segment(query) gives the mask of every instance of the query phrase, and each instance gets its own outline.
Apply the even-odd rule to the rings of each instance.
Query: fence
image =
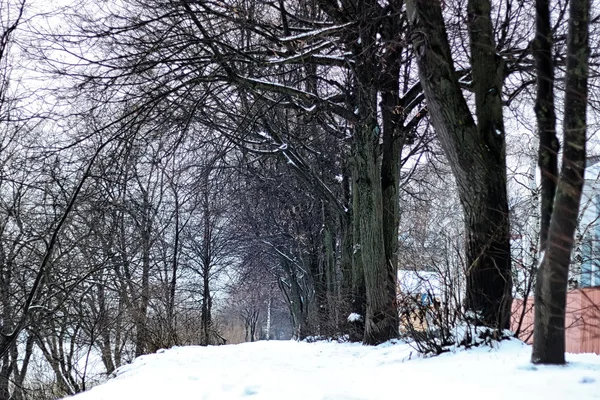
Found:
[[[570,353],[593,353],[600,354],[600,287],[571,290],[567,295],[567,302],[565,327],[566,351]],[[533,296],[526,299],[513,299],[511,328],[514,332],[518,329],[519,323],[522,320],[519,338],[531,344],[533,340],[533,321],[534,317],[533,306]]]

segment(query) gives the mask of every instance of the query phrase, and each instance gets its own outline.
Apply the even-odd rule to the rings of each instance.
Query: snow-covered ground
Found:
[[[437,357],[421,358],[409,345],[402,343],[388,343],[375,347],[366,347],[359,344],[319,343],[302,343],[291,341],[269,341],[214,347],[179,347],[138,358],[133,363],[118,370],[117,376],[104,384],[71,398],[75,400],[201,400],[266,399],[305,400],[466,399],[488,400],[497,399],[600,399],[600,355],[568,355],[569,365],[561,367],[532,366],[529,362],[531,347],[516,340],[503,341],[497,348],[483,347],[443,354]]]

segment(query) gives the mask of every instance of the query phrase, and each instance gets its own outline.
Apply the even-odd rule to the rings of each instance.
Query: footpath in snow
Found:
[[[496,348],[483,347],[443,354],[437,357],[421,358],[409,345],[402,343],[388,343],[375,347],[367,347],[359,344],[319,343],[302,343],[291,341],[270,341],[213,347],[178,347],[138,358],[132,364],[119,368],[115,378],[82,394],[69,398],[73,400],[224,400],[242,399],[263,400],[322,400],[453,399],[470,400],[563,399],[567,400],[600,399],[600,355],[567,355],[568,365],[559,367],[534,366],[529,363],[531,347],[515,340],[501,342]]]

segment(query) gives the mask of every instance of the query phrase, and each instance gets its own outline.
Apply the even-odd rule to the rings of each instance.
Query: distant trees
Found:
[[[331,197],[329,188],[318,180],[308,164],[295,163],[299,173],[309,177],[307,182],[328,204],[330,218],[345,226],[343,240],[356,250],[354,257],[345,256],[341,262],[353,268],[342,267],[348,273],[352,271],[354,289],[347,290],[355,309],[365,316],[365,342],[375,344],[397,335],[397,316],[394,307],[397,257],[398,201],[398,177],[400,154],[425,114],[418,112],[422,98],[410,72],[410,55],[403,46],[407,26],[402,14],[402,4],[395,1],[385,8],[376,2],[342,5],[339,9],[325,3],[312,5],[304,2],[271,5],[247,4],[215,5],[185,1],[154,4],[149,8],[143,1],[136,3],[143,25],[129,18],[131,9],[117,11],[102,7],[95,18],[84,20],[83,33],[93,40],[101,37],[110,52],[119,53],[118,59],[109,58],[80,75],[101,85],[110,82],[111,90],[119,87],[129,96],[140,99],[136,91],[142,87],[145,94],[137,104],[137,108],[172,107],[171,99],[177,98],[178,106],[186,104],[187,118],[201,121],[229,136],[232,141],[243,145],[250,136],[265,131],[272,138],[282,137],[278,127],[264,118],[265,110],[276,105],[288,117],[313,125],[313,135],[334,135],[340,140],[350,138],[341,167],[351,187],[352,207],[339,207],[340,200]],[[245,112],[245,118],[233,117],[251,129],[243,132],[222,125],[228,109]],[[295,157],[299,152],[285,136],[278,153],[285,157]],[[102,25],[92,25],[93,19],[105,21]],[[268,7],[270,12],[259,13],[258,9]],[[156,37],[158,31],[167,32],[166,36]],[[185,80],[178,71],[187,71]],[[241,32],[234,37],[227,32]],[[99,75],[98,67],[107,72]]]
[[[183,266],[191,271],[201,279],[201,327],[202,331],[200,344],[217,344],[220,340],[213,324],[213,301],[214,287],[227,269],[233,269],[239,262],[239,247],[241,243],[240,233],[236,231],[235,218],[233,197],[235,196],[230,187],[231,179],[235,179],[233,169],[227,167],[227,153],[218,148],[218,153],[206,155],[207,159],[201,163],[200,176],[191,188],[195,193],[196,207],[187,224],[180,239],[182,243],[182,249],[181,253]]]

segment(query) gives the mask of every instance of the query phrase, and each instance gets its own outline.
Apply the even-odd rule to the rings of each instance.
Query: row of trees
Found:
[[[251,1],[133,0],[126,2],[77,2],[56,12],[28,16],[24,1],[4,0],[0,53],[3,76],[0,95],[1,152],[0,272],[1,278],[0,398],[24,398],[29,359],[41,354],[53,370],[60,394],[86,389],[87,373],[76,360],[97,355],[108,374],[132,357],[179,343],[222,344],[216,310],[240,315],[248,341],[257,338],[258,321],[264,316],[266,337],[270,337],[271,316],[280,315],[279,297],[288,308],[294,337],[347,335],[366,344],[378,344],[398,336],[397,265],[430,264],[418,250],[438,228],[424,223],[431,214],[408,206],[419,197],[412,189],[430,185],[440,163],[449,165],[448,187],[456,188],[463,215],[441,218],[464,223],[465,248],[453,244],[444,250],[465,282],[464,305],[469,322],[500,330],[508,327],[513,290],[510,241],[511,227],[507,177],[506,139],[518,121],[504,115],[533,102],[534,93],[541,169],[541,249],[546,249],[536,283],[536,331],[533,362],[564,362],[564,302],[568,269],[585,163],[589,0],[571,0],[570,5],[537,0],[535,7],[519,1],[347,1],[309,0]],[[565,66],[563,168],[558,180],[558,142],[554,83],[560,86]],[[52,74],[56,84],[28,92],[36,77]],[[18,58],[30,60],[37,70],[20,74],[16,67]],[[72,28],[48,24],[59,19]]]

